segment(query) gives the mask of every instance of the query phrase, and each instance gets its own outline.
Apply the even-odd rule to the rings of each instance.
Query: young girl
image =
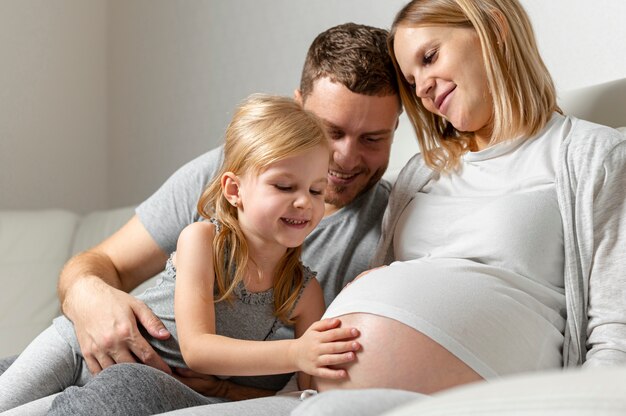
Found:
[[[337,319],[317,322],[325,309],[321,287],[310,270],[302,265],[299,259],[302,242],[323,217],[329,155],[327,139],[321,121],[290,99],[263,95],[253,95],[239,107],[227,130],[222,169],[200,198],[197,209],[207,220],[189,225],[180,235],[177,250],[169,259],[162,280],[140,297],[165,324],[173,336],[163,341],[148,337],[153,346],[170,366],[187,367],[200,373],[232,377],[231,381],[253,387],[276,390],[283,386],[291,372],[299,371],[299,388],[308,388],[310,376],[337,378],[345,377],[347,372],[330,366],[352,361],[360,345],[352,339],[358,334],[354,328],[340,328]],[[82,357],[71,322],[62,316],[31,343],[15,362],[0,378],[0,412],[61,391],[70,386],[82,386],[92,377]],[[294,326],[296,339],[275,339],[277,331],[286,326]],[[278,377],[246,377],[244,376],[282,375]]]

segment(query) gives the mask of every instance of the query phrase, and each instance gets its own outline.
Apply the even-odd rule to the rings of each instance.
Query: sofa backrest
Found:
[[[39,332],[50,324],[51,318],[58,314],[58,303],[56,297],[57,276],[69,256],[79,216],[69,211],[57,210],[47,210],[25,211],[0,211],[0,357],[17,353],[33,339]]]

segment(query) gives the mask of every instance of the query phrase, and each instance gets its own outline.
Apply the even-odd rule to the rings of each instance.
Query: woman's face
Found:
[[[482,139],[488,141],[492,130],[493,102],[489,91],[479,38],[473,29],[441,26],[423,26],[415,27],[399,26],[396,32],[394,43],[395,56],[403,76],[415,89],[416,94],[420,99],[427,110],[446,119],[458,130],[464,132],[474,132],[478,143]]]

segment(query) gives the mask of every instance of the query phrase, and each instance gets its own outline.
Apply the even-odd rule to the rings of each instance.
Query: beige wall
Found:
[[[1,0],[0,5],[0,209],[55,207],[69,208],[84,211],[104,206],[108,203],[107,179],[106,64],[106,23],[105,0]]]
[[[309,0],[0,0],[0,208],[68,207],[79,211],[135,204],[146,198],[180,165],[219,143],[235,104],[254,91],[291,95],[298,81],[305,50],[318,32],[346,20],[387,27],[404,0],[316,0],[313,8]],[[565,90],[626,77],[626,24],[626,2],[611,0],[522,0],[532,19],[544,58],[560,89]],[[392,165],[401,165],[414,147],[411,130],[404,119],[394,145]]]

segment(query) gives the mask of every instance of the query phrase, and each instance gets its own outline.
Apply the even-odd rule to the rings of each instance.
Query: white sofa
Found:
[[[70,256],[94,245],[110,234],[126,222],[134,213],[133,207],[124,208],[95,212],[82,216],[63,210],[46,210],[0,211],[0,305],[0,357],[17,354],[40,332],[50,324],[52,319],[60,313],[56,293],[57,277],[64,264]]]
[[[116,230],[133,215],[133,207],[94,212],[84,216],[63,210],[15,211],[0,211],[0,357],[16,354],[37,334],[60,312],[56,296],[56,284],[58,275],[65,261],[73,254],[92,246]],[[561,93],[559,102],[566,113],[614,127],[626,126],[626,79]],[[401,166],[390,166],[388,178],[392,179]],[[395,146],[393,152],[403,152],[401,141],[396,141],[401,145]],[[137,289],[145,288],[146,284]]]

